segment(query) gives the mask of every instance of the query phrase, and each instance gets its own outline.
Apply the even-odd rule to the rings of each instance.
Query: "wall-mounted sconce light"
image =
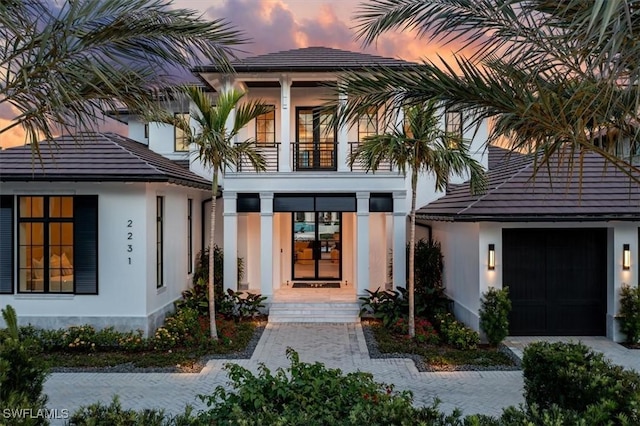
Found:
[[[629,270],[630,268],[631,257],[630,250],[630,245],[628,244],[623,244],[623,261],[622,266],[623,270]]]
[[[488,247],[488,270],[494,270],[495,268],[495,245],[493,244],[489,244]]]

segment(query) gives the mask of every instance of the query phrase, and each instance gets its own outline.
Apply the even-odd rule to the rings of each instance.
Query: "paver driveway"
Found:
[[[199,408],[205,408],[195,396],[210,393],[216,386],[227,382],[226,372],[221,368],[227,362],[234,362],[255,371],[261,361],[270,368],[285,367],[289,364],[284,352],[288,346],[298,351],[301,361],[308,362],[319,361],[333,368],[341,368],[344,372],[365,371],[372,372],[377,381],[395,384],[397,389],[413,391],[416,405],[429,404],[436,396],[442,401],[441,408],[448,412],[457,407],[463,409],[465,414],[480,413],[498,415],[504,407],[522,403],[522,375],[519,371],[463,372],[430,373],[418,372],[410,359],[370,359],[360,324],[338,324],[295,323],[291,324],[268,324],[251,360],[212,360],[199,374],[147,373],[53,373],[44,385],[49,398],[48,408],[75,410],[80,406],[99,401],[108,403],[114,395],[119,395],[123,406],[127,408],[162,408],[171,413],[180,413],[187,403]]]

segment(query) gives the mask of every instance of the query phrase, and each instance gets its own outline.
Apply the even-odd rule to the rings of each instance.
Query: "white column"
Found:
[[[228,191],[223,192],[224,203],[223,222],[224,225],[223,250],[224,255],[223,268],[224,275],[223,286],[225,290],[230,289],[237,291],[238,287],[237,276],[237,258],[238,220],[236,207],[237,201],[237,193]]]
[[[369,271],[369,250],[370,246],[369,229],[369,198],[370,194],[367,192],[356,192],[357,202],[357,239],[356,254],[357,258],[356,265],[356,272],[357,294],[364,295],[369,287],[370,276]]]
[[[406,288],[406,248],[407,230],[406,195],[405,191],[393,192],[393,202],[394,206],[393,219],[393,288],[400,287]]]
[[[338,128],[337,133],[337,140],[338,144],[337,151],[337,171],[349,171],[350,169],[347,163],[347,159],[349,152],[348,127],[345,123]],[[340,107],[346,104],[347,100],[347,96],[346,92],[339,92],[339,101]]]
[[[627,285],[633,287],[637,287],[639,269],[640,265],[635,261],[638,259],[638,228],[631,222],[613,222],[613,229],[609,229],[608,236],[609,247],[608,254],[608,263],[613,270],[609,279],[612,280],[607,287],[607,336],[615,341],[623,341],[625,337],[620,330],[620,324],[614,317],[619,313],[620,305],[620,293],[623,286]],[[627,271],[623,269],[623,248],[624,244],[629,244],[630,254],[630,267]]]
[[[280,79],[281,92],[280,113],[280,137],[279,170],[281,172],[291,172],[290,153],[291,155],[291,128],[290,124],[291,116],[290,97],[291,79],[286,75],[282,75]]]
[[[273,193],[260,193],[261,206],[260,219],[260,290],[262,295],[269,296],[273,294],[273,197]]]

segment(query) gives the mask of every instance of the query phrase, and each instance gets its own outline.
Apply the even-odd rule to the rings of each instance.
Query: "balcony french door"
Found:
[[[294,212],[293,217],[293,280],[341,280],[342,249],[341,244],[341,212]]]
[[[298,171],[305,170],[337,170],[336,155],[336,136],[335,129],[331,128],[330,123],[335,111],[314,107],[298,107],[296,110],[296,133],[297,141],[294,145],[294,170]]]

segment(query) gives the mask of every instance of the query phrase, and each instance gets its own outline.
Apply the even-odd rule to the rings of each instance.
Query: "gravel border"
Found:
[[[55,367],[50,369],[50,373],[150,373],[200,373],[209,360],[222,359],[227,359],[231,360],[238,359],[250,359],[266,327],[266,322],[260,322],[255,329],[253,335],[244,350],[237,352],[222,354],[211,354],[203,356],[191,366],[187,367],[180,367],[176,366],[166,367],[136,367],[133,363],[129,363],[108,367]]]
[[[504,353],[512,359],[515,364],[514,366],[488,366],[464,365],[441,367],[435,368],[425,363],[422,356],[414,354],[392,353],[382,353],[379,349],[372,327],[362,322],[362,328],[369,353],[370,358],[374,359],[407,358],[413,360],[416,367],[420,372],[438,372],[461,371],[516,371],[521,370],[521,366],[520,359],[507,347],[501,344],[498,348],[499,351]]]

